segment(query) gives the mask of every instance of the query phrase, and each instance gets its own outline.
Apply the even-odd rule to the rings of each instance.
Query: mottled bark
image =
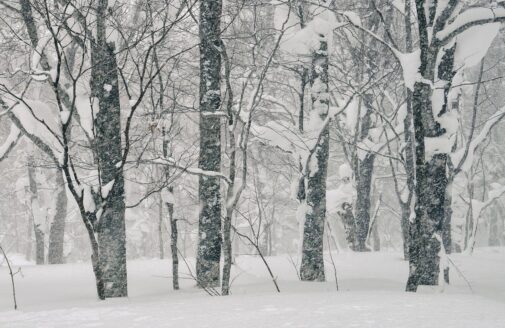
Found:
[[[200,143],[199,169],[220,172],[221,160],[221,126],[219,116],[211,115],[219,110],[221,102],[221,78],[220,27],[222,7],[222,0],[201,0],[200,5],[200,20],[199,24],[200,46]],[[199,235],[196,270],[198,285],[202,287],[213,286],[219,286],[220,270],[221,242],[221,209],[220,178],[202,175],[199,178],[199,198],[200,202],[199,225]]]
[[[356,227],[354,215],[352,209],[352,205],[348,203],[342,203],[342,209],[339,210],[338,213],[343,223],[346,236],[346,240],[348,245],[351,250],[355,251],[357,247],[356,234]]]
[[[445,81],[444,92],[444,100],[438,114],[439,117],[448,111],[448,96],[454,74],[454,58],[455,46],[445,49],[429,37],[430,33],[435,33],[443,27],[443,22],[449,18],[446,13],[435,22],[436,7],[431,5],[427,12],[424,0],[416,0],[416,7],[418,25],[421,63],[419,71],[425,81],[415,82],[413,93],[413,112],[415,133],[416,177],[416,195],[415,218],[410,227],[409,265],[410,269],[406,291],[416,291],[419,285],[438,285],[440,270],[440,253],[443,243],[443,235],[445,216],[445,202],[448,183],[447,167],[448,155],[444,153],[433,155],[430,159],[425,158],[425,138],[443,136],[446,132],[435,119],[433,109],[433,87],[434,81]]]
[[[370,225],[370,213],[371,191],[371,187],[374,165],[375,155],[372,153],[367,153],[363,159],[358,161],[355,178],[356,180],[357,198],[356,203],[356,213],[355,217],[356,225],[356,250],[361,252],[369,250],[366,244]]]
[[[406,88],[406,108],[407,112],[404,120],[405,164],[405,169],[407,180],[408,197],[404,202],[401,192],[397,189],[397,195],[400,203],[402,216],[401,217],[401,227],[403,239],[404,260],[409,260],[409,245],[410,241],[409,232],[410,218],[412,210],[412,203],[415,191],[415,160],[414,158],[415,150],[413,130],[413,122],[412,93],[410,89]],[[407,13],[404,18],[405,32],[405,49],[408,54],[413,51],[412,25],[411,21],[412,11],[412,1],[405,1],[404,8],[404,12]]]
[[[430,159],[425,159],[425,137],[437,137],[446,133],[434,119],[433,115],[432,100],[433,90],[429,84],[422,82],[415,82],[413,97],[413,108],[416,144],[416,217],[410,228],[410,235],[411,239],[409,257],[411,270],[407,284],[407,291],[416,291],[418,285],[438,285],[440,269],[440,258],[439,254],[442,245],[445,216],[445,202],[448,183],[447,170],[447,154],[436,154]],[[438,69],[438,78],[448,81],[445,91],[444,103],[439,116],[447,112],[447,98],[453,74],[452,73],[454,48],[446,51]],[[423,67],[426,69],[433,64],[429,62]],[[448,271],[445,272],[446,280],[448,280]],[[430,60],[435,61],[434,56]],[[449,225],[446,229],[451,230]]]
[[[64,236],[67,211],[67,197],[65,183],[62,170],[58,170],[56,173],[56,184],[57,188],[56,201],[56,207],[54,217],[50,228],[48,252],[48,264],[64,264]]]
[[[451,254],[453,250],[452,243],[452,233],[451,229],[452,215],[453,212],[452,207],[452,187],[453,179],[449,176],[447,183],[445,194],[444,205],[444,219],[442,225],[442,239],[445,251],[447,254]],[[449,275],[449,268],[444,268],[444,280],[447,284],[450,282]]]
[[[409,260],[409,227],[410,223],[409,221],[411,213],[410,204],[409,205],[405,204],[401,204],[401,227],[403,243],[403,250],[404,258],[405,260]]]
[[[311,171],[311,167],[305,168],[307,173],[306,180],[305,217],[303,231],[302,255],[300,271],[300,279],[308,281],[325,281],[323,251],[324,229],[326,217],[326,186],[327,170],[329,154],[329,130],[327,125],[321,133],[317,146],[309,161],[316,161],[315,170]],[[328,114],[329,104],[328,94],[329,90],[328,85],[328,44],[325,38],[321,37],[319,50],[314,52],[310,78],[312,111],[316,111],[321,122],[325,120]]]
[[[122,160],[120,100],[119,101],[118,74],[114,43],[107,43],[105,25],[107,13],[107,0],[101,0],[97,2],[96,13],[97,17],[96,24],[96,35],[95,40],[92,44],[91,59],[92,66],[91,73],[91,86],[92,96],[98,99],[99,110],[95,120],[95,146],[101,187],[113,182],[113,186],[108,195],[96,228],[98,235],[98,243],[99,259],[97,263],[101,266],[104,289],[104,297],[127,297],[126,244],[125,221],[124,180],[122,166],[117,166]]]
[[[170,224],[171,229],[170,234],[170,240],[172,260],[172,282],[174,291],[179,289],[179,274],[178,267],[179,263],[178,254],[178,248],[177,244],[178,240],[178,234],[177,221],[174,216],[174,203],[167,203],[168,216]],[[168,192],[172,193],[174,188],[170,187]]]
[[[231,222],[232,218],[231,215],[226,215],[223,226],[223,254],[224,260],[222,286],[222,295],[229,295],[230,291],[230,283],[229,283],[231,276],[231,266],[233,262],[232,253],[231,228]]]

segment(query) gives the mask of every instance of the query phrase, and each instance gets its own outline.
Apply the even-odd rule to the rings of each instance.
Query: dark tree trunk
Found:
[[[358,165],[356,177],[356,187],[357,191],[356,212],[355,218],[356,222],[356,238],[357,246],[355,250],[360,252],[369,251],[369,249],[366,244],[368,237],[370,222],[370,211],[371,191],[371,187],[374,165],[375,155],[372,153],[367,153],[363,160],[358,160]]]
[[[64,238],[65,224],[67,212],[67,196],[65,183],[62,170],[58,170],[56,173],[56,184],[58,189],[56,197],[56,209],[52,224],[51,225],[49,237],[48,258],[48,264],[64,264]]]
[[[300,271],[300,279],[308,281],[325,281],[323,251],[324,229],[326,214],[326,182],[329,153],[329,130],[327,125],[322,132],[312,158],[309,160],[317,162],[317,167],[315,172],[311,172],[310,168],[306,168],[307,176],[305,177],[307,186],[306,193],[306,203],[305,220],[303,229],[302,257]],[[320,41],[320,49],[313,54],[313,59],[310,78],[312,107],[311,110],[316,112],[322,122],[327,118],[329,106],[328,93],[328,42],[324,39]]]
[[[410,227],[409,263],[410,271],[406,289],[408,291],[417,291],[417,287],[422,284],[428,284],[433,285],[437,283],[435,278],[438,273],[438,253],[440,245],[433,242],[436,225],[428,215],[429,204],[428,181],[429,164],[425,160],[425,146],[426,124],[423,120],[423,116],[427,113],[431,113],[431,95],[432,93],[430,85],[419,82],[414,85],[413,102],[413,109],[415,133],[416,167],[416,195],[415,218]]]
[[[231,232],[231,225],[232,219],[231,214],[233,213],[229,210],[224,220],[223,229],[223,252],[224,260],[222,286],[222,295],[229,295],[230,291],[230,283],[229,283],[231,276],[231,266],[233,263],[232,249]]]
[[[342,208],[338,212],[344,226],[346,237],[347,242],[351,250],[356,251],[357,247],[356,234],[356,227],[355,220],[352,209],[352,205],[348,203],[343,203]]]
[[[91,58],[92,65],[91,74],[91,84],[92,96],[98,99],[99,109],[95,119],[95,126],[96,132],[95,143],[101,187],[113,182],[113,186],[106,198],[105,204],[96,229],[98,236],[98,250],[99,258],[97,262],[100,267],[103,280],[104,294],[105,298],[114,297],[127,297],[127,289],[126,246],[125,220],[124,181],[122,167],[115,166],[122,161],[121,128],[120,103],[118,83],[119,79],[115,54],[115,47],[113,43],[107,43],[105,22],[107,13],[107,0],[100,0],[97,5],[96,38],[92,45]]]
[[[438,285],[440,269],[440,258],[439,253],[444,240],[443,231],[450,231],[450,222],[446,218],[446,196],[448,183],[447,172],[447,154],[436,154],[428,161],[425,157],[425,137],[438,137],[444,134],[445,130],[435,121],[433,116],[432,99],[433,90],[429,84],[418,82],[414,85],[413,105],[416,145],[416,217],[410,228],[410,237],[411,242],[409,254],[411,272],[407,284],[407,291],[416,291],[418,285]],[[453,74],[452,70],[454,59],[454,48],[446,52],[440,64],[438,78],[448,81],[445,93],[444,103],[440,115],[444,114],[447,110],[447,98]],[[449,280],[449,272],[445,271],[446,281]]]
[[[174,213],[174,203],[167,203],[168,215],[171,228],[171,234],[170,234],[172,262],[172,275],[173,289],[178,291],[179,287],[179,275],[178,266],[179,262],[178,255],[178,248],[177,244],[178,240],[178,234],[177,221],[174,217],[173,213]],[[168,192],[172,193],[174,188],[170,187]]]
[[[200,43],[200,143],[199,169],[220,172],[221,160],[221,126],[219,116],[211,115],[219,110],[221,102],[220,92],[221,88],[221,55],[219,49],[221,45],[220,32],[222,5],[222,0],[201,0],[200,5],[200,21],[199,25]],[[220,270],[221,242],[221,209],[220,178],[202,175],[199,179],[199,196],[201,209],[199,216],[199,237],[196,269],[198,285],[202,287],[213,286],[219,286]]]
[[[453,178],[449,176],[447,183],[445,194],[444,205],[444,218],[442,226],[442,238],[445,251],[447,254],[451,254],[453,250],[452,243],[452,234],[451,230],[452,214],[453,213],[452,208],[452,188]],[[449,284],[449,268],[444,268],[444,281]]]
[[[405,169],[407,177],[407,182],[408,196],[406,202],[402,198],[397,189],[397,194],[401,207],[401,225],[403,240],[404,259],[409,261],[409,248],[410,238],[409,234],[410,218],[412,209],[412,205],[415,189],[415,161],[414,156],[415,152],[413,128],[412,130],[413,122],[412,91],[406,87],[406,106],[407,114],[404,120],[405,164]],[[405,49],[407,53],[411,53],[413,49],[412,30],[411,16],[412,16],[412,1],[405,1],[404,6],[404,12],[407,13],[404,18],[405,32]]]
[[[404,258],[405,260],[409,260],[409,230],[411,209],[409,204],[401,204],[401,226],[403,241],[403,248]]]
[[[409,266],[410,270],[406,291],[417,291],[418,285],[438,285],[440,270],[440,257],[439,253],[443,244],[443,235],[445,216],[445,201],[448,183],[447,166],[447,153],[435,154],[430,159],[426,159],[425,138],[442,137],[446,132],[434,118],[432,97],[434,91],[432,84],[436,81],[445,81],[444,94],[444,101],[438,115],[439,117],[448,111],[448,95],[454,75],[454,58],[455,46],[443,50],[439,44],[431,42],[429,35],[434,24],[435,18],[435,7],[431,7],[426,12],[425,1],[417,0],[416,5],[421,53],[421,63],[419,71],[425,81],[419,81],[414,84],[413,97],[413,112],[415,136],[416,190],[415,218],[410,227]],[[442,55],[440,62],[438,62],[438,55]],[[440,28],[439,23],[436,28]]]
[[[410,227],[410,245],[409,249],[410,273],[407,285],[407,291],[416,291],[419,285],[437,285],[440,269],[440,253],[445,217],[445,200],[448,180],[447,175],[447,154],[435,154],[429,161],[425,159],[425,137],[434,137],[442,135],[445,131],[441,130],[437,123],[431,125],[427,116],[432,113],[432,106],[431,102],[432,92],[431,86],[417,81],[414,88],[413,105],[416,145],[416,205],[415,209],[416,217]]]

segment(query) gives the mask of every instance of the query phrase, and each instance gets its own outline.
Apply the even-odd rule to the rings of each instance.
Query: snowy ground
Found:
[[[118,299],[101,302],[96,300],[91,266],[87,263],[50,266],[22,266],[23,277],[16,276],[19,311],[12,311],[10,281],[5,267],[0,268],[0,327],[48,327],[150,327],[194,327],[244,328],[251,327],[402,327],[458,328],[473,327],[505,328],[505,249],[490,248],[477,250],[473,256],[452,255],[451,259],[468,281],[471,287],[452,266],[452,284],[444,289],[426,288],[416,294],[403,292],[408,267],[398,253],[374,253],[362,254],[348,253],[334,254],[338,274],[340,291],[336,291],[332,264],[327,263],[327,283],[302,283],[297,281],[296,273],[287,255],[267,259],[278,278],[281,293],[277,294],[259,258],[248,256],[239,257],[234,272],[233,295],[228,297],[212,297],[195,288],[192,279],[182,279],[182,291],[171,291],[170,265],[168,260],[141,260],[129,262],[129,299]],[[183,262],[181,271],[186,271]]]

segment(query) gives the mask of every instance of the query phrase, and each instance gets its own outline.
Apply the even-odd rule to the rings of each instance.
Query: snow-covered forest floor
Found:
[[[16,283],[19,311],[13,311],[9,276],[5,266],[0,268],[0,327],[54,328],[59,327],[221,327],[388,327],[439,327],[450,328],[505,327],[505,248],[479,248],[472,256],[457,254],[451,255],[451,285],[440,288],[421,288],[418,293],[404,293],[404,289],[408,271],[408,263],[402,260],[400,253],[391,252],[369,253],[333,253],[338,276],[339,292],[336,291],[333,267],[327,253],[326,273],[327,283],[298,282],[295,269],[288,255],[266,258],[278,280],[281,293],[277,293],[260,258],[251,256],[239,256],[232,272],[232,295],[228,297],[212,297],[194,287],[195,283],[189,276],[185,264],[181,263],[181,291],[172,291],[170,260],[137,260],[128,262],[129,298],[97,301],[91,265],[87,263],[45,266],[21,265],[22,275],[16,275]],[[195,261],[187,260],[192,267]],[[462,272],[457,272],[454,265]]]

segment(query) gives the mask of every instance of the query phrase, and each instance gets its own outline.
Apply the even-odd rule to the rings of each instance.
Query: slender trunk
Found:
[[[442,229],[442,238],[445,251],[447,254],[451,254],[453,250],[452,243],[452,234],[451,230],[452,214],[453,213],[452,208],[452,189],[453,177],[449,176],[445,193],[444,208],[444,217]],[[449,284],[449,268],[444,268],[444,281]]]
[[[222,0],[201,0],[200,5],[200,21],[199,25],[200,41],[200,143],[199,169],[220,172],[221,160],[221,126],[219,116],[211,115],[219,110],[221,102],[220,94],[221,90],[221,54],[219,49],[221,45],[220,32],[222,5]],[[198,285],[202,287],[219,286],[221,247],[221,209],[220,178],[201,175],[199,179],[199,198],[200,202],[199,225],[199,237],[196,270]]]
[[[473,234],[474,228],[474,220],[476,220],[473,215],[473,209],[474,189],[473,178],[474,178],[472,173],[467,175],[467,189],[469,202],[469,206],[467,210],[466,217],[465,235],[464,242],[464,250],[467,251],[472,243],[473,238],[474,238]]]
[[[44,239],[45,235],[38,225],[34,225],[35,236],[36,252],[36,263],[37,265],[41,265],[45,264],[45,250]]]
[[[28,222],[26,240],[27,240],[26,251],[26,253],[25,251],[27,261],[30,261],[32,258],[32,249],[33,245],[32,238],[34,221],[32,212],[28,216]]]
[[[173,214],[174,210],[174,203],[167,203],[168,215],[171,228],[171,243],[172,265],[172,271],[173,289],[178,291],[179,287],[179,275],[178,266],[179,262],[178,255],[178,245],[177,247],[178,237],[177,220],[175,219]],[[170,192],[172,192],[174,188],[170,188]]]
[[[377,252],[380,251],[380,238],[378,226],[377,222],[373,222],[372,224],[371,231],[372,243],[372,247],[373,251]]]
[[[159,255],[160,259],[164,259],[165,256],[164,253],[163,230],[163,200],[161,195],[160,193],[159,200],[159,207],[158,228],[158,235]]]
[[[308,69],[305,67],[303,67],[302,70],[300,77],[300,81],[299,102],[299,111],[298,124],[298,128],[301,133],[303,133],[304,129],[305,97],[305,93],[306,87],[308,83]]]
[[[99,245],[96,236],[93,231],[93,229],[90,225],[90,222],[93,222],[92,214],[88,214],[84,221],[88,223],[86,226],[90,241],[92,251],[91,258],[92,266],[95,277],[95,281],[96,285],[98,298],[101,300],[105,300],[106,296],[105,291],[105,284],[104,280],[103,269],[104,263],[100,254]]]
[[[29,156],[28,161],[28,177],[29,181],[30,201],[31,213],[33,220],[33,226],[35,238],[36,254],[36,264],[41,265],[45,264],[45,246],[44,239],[45,235],[43,231],[43,224],[44,224],[42,215],[41,208],[38,198],[37,181],[36,183],[34,161],[33,156]]]
[[[62,171],[58,169],[56,173],[56,184],[58,189],[56,197],[56,208],[54,217],[51,226],[49,236],[48,259],[49,264],[64,264],[64,240],[65,224],[67,212],[67,198],[65,182]]]
[[[310,281],[325,281],[323,252],[324,228],[326,217],[326,182],[329,153],[329,128],[325,127],[321,134],[320,139],[310,161],[315,161],[317,164],[315,170],[310,168],[305,168],[307,173],[306,180],[305,217],[303,234],[302,255],[300,271],[300,276],[301,280]],[[310,78],[312,107],[311,110],[318,114],[321,123],[325,120],[328,114],[329,105],[328,96],[328,44],[326,38],[323,36],[320,41],[320,49],[313,54],[313,59]]]
[[[497,205],[494,209],[490,219],[489,231],[488,244],[490,246],[501,246],[500,234],[504,234],[503,227],[500,227],[500,220],[502,212],[501,207],[501,205]]]
[[[410,236],[409,232],[410,218],[412,211],[412,203],[415,190],[415,150],[413,130],[413,108],[412,99],[413,95],[411,90],[406,87],[406,108],[407,112],[404,121],[405,162],[405,169],[407,177],[408,198],[405,203],[401,198],[401,194],[399,194],[402,212],[401,222],[401,226],[403,238],[403,247],[405,260],[409,260],[409,250]],[[412,5],[411,1],[405,1],[404,12],[407,13],[404,18],[405,32],[405,48],[407,53],[411,53],[413,49],[411,15],[412,9]]]
[[[409,221],[411,212],[410,205],[411,204],[401,204],[401,226],[403,241],[403,247],[404,259],[408,261],[409,259]]]
[[[223,251],[224,261],[222,283],[222,295],[229,295],[230,290],[230,286],[229,282],[231,277],[232,251],[231,232],[231,213],[227,213],[227,214],[224,220],[223,227]]]

